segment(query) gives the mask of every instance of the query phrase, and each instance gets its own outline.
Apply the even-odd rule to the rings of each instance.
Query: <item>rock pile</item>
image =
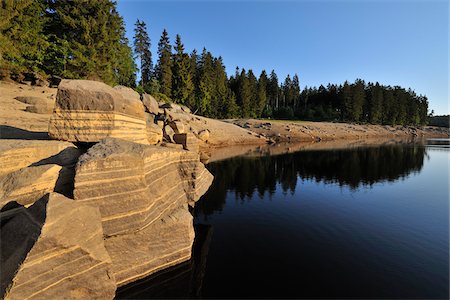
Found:
[[[199,132],[189,127],[183,118],[176,116],[177,111],[186,114],[187,109],[177,105],[158,104],[154,98],[148,95],[139,96],[135,91],[125,87],[112,88],[102,83],[82,80],[63,80],[59,85],[56,102],[49,125],[49,136],[62,141],[2,141],[0,148],[0,179],[1,249],[1,286],[0,297],[7,299],[23,299],[28,298],[113,299],[116,288],[168,267],[190,259],[194,237],[193,219],[189,209],[211,185],[213,177],[199,160]]]

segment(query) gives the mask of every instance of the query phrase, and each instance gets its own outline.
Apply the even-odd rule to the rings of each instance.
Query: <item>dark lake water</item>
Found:
[[[136,287],[143,293],[135,293],[133,297],[253,298],[449,298],[449,167],[450,149],[447,141],[435,140],[424,144],[402,144],[334,150],[314,150],[274,156],[250,157],[242,156],[208,164],[207,168],[215,175],[213,185],[197,204],[194,213],[198,233],[192,261],[142,282]]]

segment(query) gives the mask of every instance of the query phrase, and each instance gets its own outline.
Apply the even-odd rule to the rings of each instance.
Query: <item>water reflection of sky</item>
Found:
[[[428,298],[448,296],[448,244],[449,240],[448,205],[449,152],[421,146],[396,147],[377,151],[365,149],[336,153],[294,154],[257,160],[259,163],[249,163],[245,170],[240,168],[246,163],[245,158],[221,162],[210,170],[223,173],[215,177],[217,181],[196,207],[196,222],[212,224],[214,228],[203,289],[205,297],[353,297]],[[273,171],[276,176],[258,176],[259,170]],[[322,171],[321,166],[334,169]],[[366,170],[378,166],[377,170]]]

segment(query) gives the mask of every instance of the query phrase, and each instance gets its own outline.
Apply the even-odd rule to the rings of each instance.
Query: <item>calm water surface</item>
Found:
[[[198,203],[194,211],[196,224],[202,224],[201,228],[208,228],[208,236],[194,252],[196,271],[185,278],[190,285],[188,294],[169,294],[168,297],[235,298],[449,298],[449,165],[450,149],[447,141],[434,140],[424,145],[412,144],[368,147],[353,149],[304,151],[276,156],[254,157],[237,157],[206,165],[215,177],[213,185]],[[173,277],[190,272],[175,270]],[[171,290],[170,284],[163,289]],[[188,269],[192,271],[192,263]]]

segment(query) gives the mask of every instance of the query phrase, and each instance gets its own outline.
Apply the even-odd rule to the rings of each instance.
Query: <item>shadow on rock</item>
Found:
[[[50,139],[47,132],[38,132],[30,131],[10,126],[6,125],[0,125],[0,139],[13,139],[34,140],[50,140]]]

